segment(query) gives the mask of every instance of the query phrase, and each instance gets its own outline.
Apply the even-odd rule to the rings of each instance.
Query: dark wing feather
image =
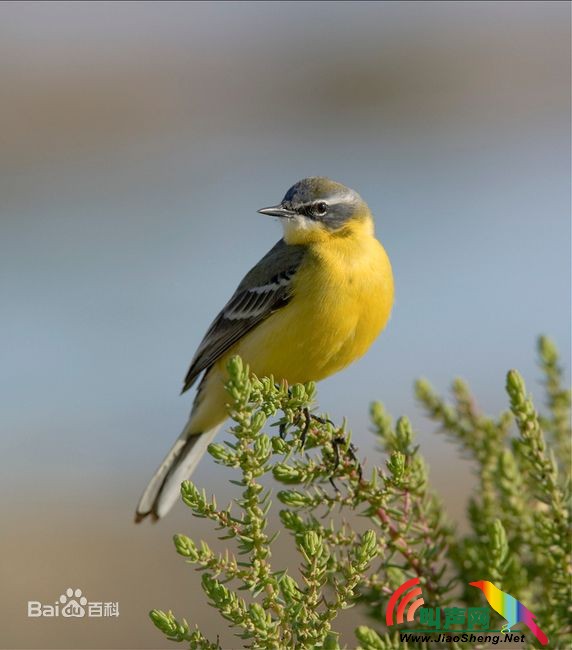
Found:
[[[293,279],[303,259],[305,250],[302,246],[288,245],[281,239],[258,263],[244,278],[231,298],[210,326],[195,354],[184,382],[183,393],[191,387],[202,371],[208,369],[248,332],[274,312],[288,303],[292,296],[291,289]]]

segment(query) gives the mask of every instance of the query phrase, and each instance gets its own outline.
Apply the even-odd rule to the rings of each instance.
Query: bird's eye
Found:
[[[328,208],[327,203],[323,202],[319,202],[313,205],[313,211],[317,216],[322,216],[326,214]]]

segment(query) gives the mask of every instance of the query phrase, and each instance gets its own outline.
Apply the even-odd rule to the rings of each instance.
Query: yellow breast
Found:
[[[322,379],[340,370],[365,353],[388,321],[393,303],[393,280],[390,262],[382,246],[373,235],[371,224],[359,224],[343,236],[321,239],[310,244],[306,258],[294,279],[292,300],[289,304],[272,315],[239,343],[233,352],[241,355],[250,365],[253,372],[260,376],[273,374],[276,379],[284,379],[291,383]]]
[[[207,383],[193,410],[189,431],[200,432],[209,430],[225,419],[228,397],[224,389],[227,362],[230,356],[238,354],[249,364],[252,371],[259,377],[273,375],[277,382],[285,378],[290,384],[320,380],[342,369],[365,353],[388,321],[393,303],[393,280],[390,262],[381,244],[375,239],[370,218],[358,223],[342,236],[329,238],[312,234],[312,242],[304,242],[308,247],[308,253],[294,280],[292,299],[288,304],[267,318],[232,347],[214,366],[207,375]]]

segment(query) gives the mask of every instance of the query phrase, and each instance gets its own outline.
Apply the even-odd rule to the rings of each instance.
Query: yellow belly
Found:
[[[205,431],[225,419],[227,398],[222,386],[229,356],[239,354],[257,376],[273,375],[277,381],[285,379],[290,383],[320,380],[342,369],[364,354],[388,321],[393,302],[393,279],[389,260],[381,244],[372,236],[357,240],[314,245],[294,279],[292,301],[270,316],[230,349],[227,354],[217,362],[209,374],[208,383],[193,413],[193,428],[198,431]]]

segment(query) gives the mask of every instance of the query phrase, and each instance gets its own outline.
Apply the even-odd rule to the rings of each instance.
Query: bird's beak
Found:
[[[480,588],[481,584],[480,582],[473,582],[469,583],[470,586],[474,586],[475,587]]]
[[[282,218],[292,218],[295,214],[295,212],[286,208],[281,205],[277,205],[269,207],[260,209],[259,208],[258,212],[264,215],[272,216]]]

